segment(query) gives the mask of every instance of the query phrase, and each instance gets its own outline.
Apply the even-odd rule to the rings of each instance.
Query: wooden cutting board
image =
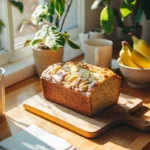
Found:
[[[25,109],[33,113],[49,120],[58,124],[75,132],[79,134],[88,138],[93,138],[105,132],[109,129],[120,124],[127,124],[135,127],[143,131],[150,131],[150,122],[145,121],[131,116],[129,115],[139,109],[142,105],[142,100],[137,98],[132,97],[124,94],[120,94],[120,96],[118,104],[114,105],[103,111],[93,118],[90,118],[78,113],[73,111],[58,104],[48,101],[44,98],[42,93],[39,94],[34,96],[24,102],[23,105]]]

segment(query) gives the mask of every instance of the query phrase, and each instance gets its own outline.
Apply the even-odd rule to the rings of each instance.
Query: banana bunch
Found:
[[[144,43],[143,48],[141,44],[139,44],[142,49],[137,46],[138,42],[136,43],[134,43],[133,48],[128,44],[128,42],[124,41],[122,43],[122,48],[119,54],[119,56],[121,60],[122,63],[127,66],[134,68],[150,68],[150,60],[146,59],[148,58],[148,53],[144,53],[147,52],[148,52],[148,48],[147,50],[145,50],[143,49],[147,47],[146,46],[147,46],[149,45],[144,46],[146,45]],[[137,50],[133,49],[136,47],[138,48],[138,50],[136,49]],[[131,37],[135,39],[136,38],[135,36]],[[141,42],[140,39],[139,41]],[[149,51],[150,50],[150,49],[149,47]]]
[[[132,36],[133,44],[133,49],[135,50],[141,54],[148,59],[150,59],[150,47],[144,40],[140,39],[139,40],[136,36]]]
[[[131,56],[131,51],[130,51],[128,46],[128,42],[124,41],[122,43],[122,48],[119,54],[121,61],[124,65],[135,68],[140,68],[132,61]]]

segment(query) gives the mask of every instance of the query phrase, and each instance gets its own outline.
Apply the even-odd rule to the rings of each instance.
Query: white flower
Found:
[[[44,5],[39,5],[39,7],[38,5],[32,14],[32,17],[35,18],[39,17],[42,13],[43,15],[44,9]]]
[[[35,10],[32,14],[33,21],[32,22],[33,24],[38,25],[41,21],[42,20],[44,15],[46,15],[48,11],[46,6],[44,5],[40,5],[38,6],[37,6]]]

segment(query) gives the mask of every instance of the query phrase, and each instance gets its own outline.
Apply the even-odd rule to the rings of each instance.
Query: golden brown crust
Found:
[[[121,78],[112,71],[106,68],[102,68],[81,62],[68,62],[62,63],[62,62],[50,66],[42,73],[41,78],[44,96],[47,99],[52,101],[69,108],[87,116],[91,117],[101,110],[103,110],[101,106],[96,106],[101,104],[103,101],[103,95],[104,97],[104,101],[108,99],[104,107],[106,108],[106,107],[111,105],[117,103],[120,91]],[[106,91],[110,91],[110,93],[112,88],[114,93],[112,93],[108,94]],[[94,106],[93,100],[94,102],[96,98],[97,104]],[[112,84],[111,85],[112,82],[116,82]],[[97,109],[96,111],[92,109]],[[97,99],[100,97],[100,100]],[[104,85],[104,88],[100,88],[103,87]],[[100,89],[100,91],[97,90]],[[108,90],[107,89],[109,86]]]
[[[45,70],[42,74],[41,79],[44,79],[54,83],[60,83],[67,88],[71,88],[75,90],[76,91],[84,92],[88,91],[91,92],[100,84],[104,81],[113,76],[120,78],[115,73],[110,70],[106,68],[102,68],[98,67],[82,62],[75,62],[69,61],[71,62],[62,63],[58,63],[51,66]]]
[[[89,105],[90,101],[90,97],[86,97],[83,93],[75,91],[72,89],[61,86],[61,84],[57,84],[49,82],[49,84],[47,84],[47,81],[43,79],[42,80],[42,84],[44,97],[48,100],[50,100],[61,105],[72,109],[75,110],[75,111],[90,117],[92,117],[91,105]]]

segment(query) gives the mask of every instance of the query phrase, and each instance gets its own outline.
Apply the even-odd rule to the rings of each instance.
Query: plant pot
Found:
[[[5,110],[5,91],[4,82],[4,78],[5,70],[2,68],[0,68],[0,116],[2,116],[4,114]]]
[[[61,48],[59,49],[55,52],[51,50],[47,49],[41,50],[43,49],[38,49],[34,47],[31,49],[33,49],[33,53],[36,69],[39,76],[40,76],[43,71],[49,66],[55,63],[62,62],[63,58],[64,48]]]

